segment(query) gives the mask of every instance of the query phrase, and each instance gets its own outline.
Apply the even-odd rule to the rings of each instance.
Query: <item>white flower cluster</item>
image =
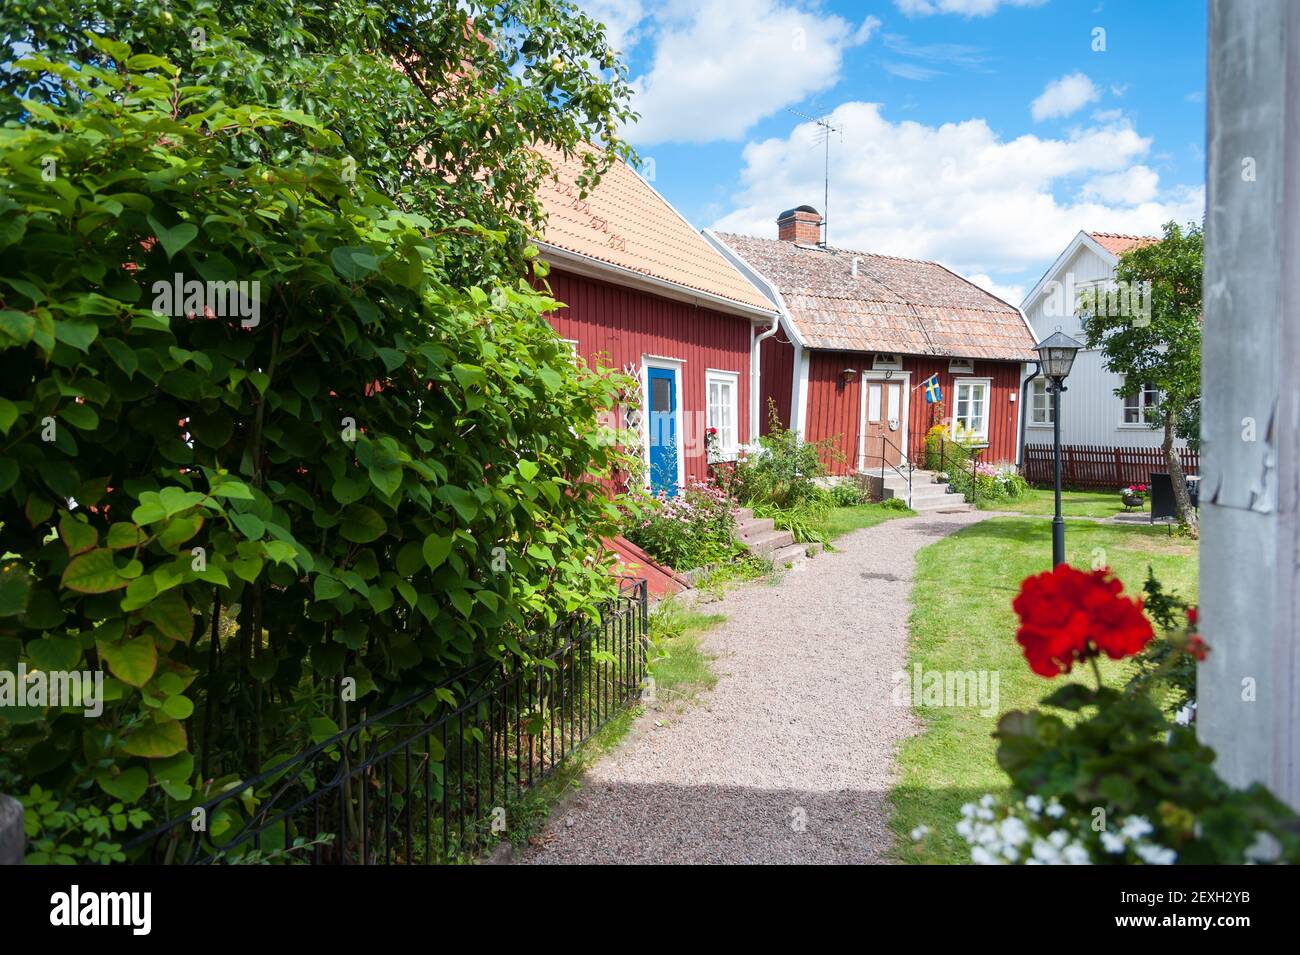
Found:
[[[964,805],[955,831],[971,846],[971,861],[977,864],[1086,865],[1093,862],[1087,843],[1088,823],[1066,820],[1066,808],[1054,797],[1048,802],[1033,794],[1022,802],[1013,804],[1001,802],[989,793],[977,802]],[[1103,849],[1110,854],[1131,854],[1126,860],[1154,865],[1168,865],[1176,862],[1176,852],[1146,839],[1155,829],[1148,820],[1140,816],[1131,816],[1122,820],[1119,832],[1101,831],[1100,836]],[[914,840],[923,837],[922,826],[912,833]]]

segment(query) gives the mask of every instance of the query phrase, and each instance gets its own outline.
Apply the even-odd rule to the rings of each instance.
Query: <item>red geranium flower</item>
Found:
[[[1153,637],[1152,627],[1142,610],[1142,600],[1119,596],[1123,585],[1105,570],[1087,573],[1064,564],[1051,571],[1027,578],[1012,606],[1022,621],[1016,636],[1033,671],[1048,678],[1070,671],[1073,665],[1104,653],[1113,659],[1121,659],[1136,653]]]

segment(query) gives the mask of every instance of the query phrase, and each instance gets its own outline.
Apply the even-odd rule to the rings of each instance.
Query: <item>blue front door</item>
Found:
[[[648,367],[649,445],[650,481],[652,493],[663,491],[670,495],[677,493],[678,471],[676,380],[677,371],[672,369]]]

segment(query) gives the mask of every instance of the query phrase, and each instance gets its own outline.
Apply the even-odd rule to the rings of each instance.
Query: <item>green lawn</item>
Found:
[[[1025,577],[1051,568],[1051,523],[1033,518],[991,518],[933,544],[919,552],[910,623],[909,674],[917,662],[925,670],[986,671],[998,674],[998,713],[1031,705],[1066,678],[1047,680],[1031,673],[1015,640],[1016,618],[1010,604]],[[910,862],[966,862],[969,850],[953,830],[962,803],[1005,788],[1006,776],[997,768],[993,733],[998,715],[981,716],[978,707],[919,708],[925,731],[903,743],[899,761],[899,780],[891,795],[902,860]],[[1125,585],[1125,593],[1140,593],[1149,563],[1166,587],[1194,600],[1197,593],[1197,542],[1167,535],[1164,528],[1071,522],[1066,533],[1067,560],[1074,566],[1090,567],[1096,558],[1113,568]],[[1109,683],[1123,680],[1125,664],[1109,663],[1102,668]],[[913,844],[909,833],[922,823],[931,830],[921,845]],[[1091,672],[1077,669],[1069,678],[1089,679]]]
[[[914,516],[915,512],[908,509],[887,508],[879,504],[864,504],[855,506],[832,508],[826,522],[827,539],[831,540],[853,531],[873,526],[895,518]]]
[[[727,619],[721,614],[711,614],[683,606],[671,597],[660,602],[651,613],[649,633],[653,649],[650,671],[655,683],[656,702],[660,704],[689,702],[704,690],[711,689],[718,681],[712,665],[713,658],[704,652],[700,644],[704,632]]]
[[[1062,512],[1064,517],[1084,517],[1101,518],[1112,517],[1124,511],[1117,491],[1062,491]],[[1027,494],[1014,501],[978,502],[979,508],[1035,515],[1055,515],[1054,492],[1050,489],[1031,488]]]

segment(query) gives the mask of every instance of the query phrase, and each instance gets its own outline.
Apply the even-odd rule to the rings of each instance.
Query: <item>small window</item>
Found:
[[[672,385],[670,379],[663,377],[653,377],[651,381],[651,413],[664,413],[672,411]]]
[[[1159,394],[1154,385],[1148,382],[1143,384],[1140,390],[1136,394],[1123,397],[1123,411],[1122,424],[1134,426],[1149,425],[1154,419],[1154,408],[1159,399]]]
[[[953,374],[974,374],[974,359],[966,358],[955,358],[950,360],[949,368],[949,372]]]
[[[1030,389],[1030,423],[1034,425],[1050,425],[1054,424],[1052,396],[1048,391],[1046,379],[1041,377],[1033,380]]]
[[[738,452],[738,376],[736,372],[710,371],[706,375],[707,399],[707,428],[714,429],[707,442],[712,457],[723,459],[733,459]]]
[[[989,414],[988,403],[990,388],[990,380],[958,379],[954,384],[955,403],[953,422],[954,438],[964,435],[972,435],[981,440],[986,440],[988,435]]]
[[[879,353],[874,355],[873,362],[873,370],[901,370],[902,364],[900,355],[895,353]]]

